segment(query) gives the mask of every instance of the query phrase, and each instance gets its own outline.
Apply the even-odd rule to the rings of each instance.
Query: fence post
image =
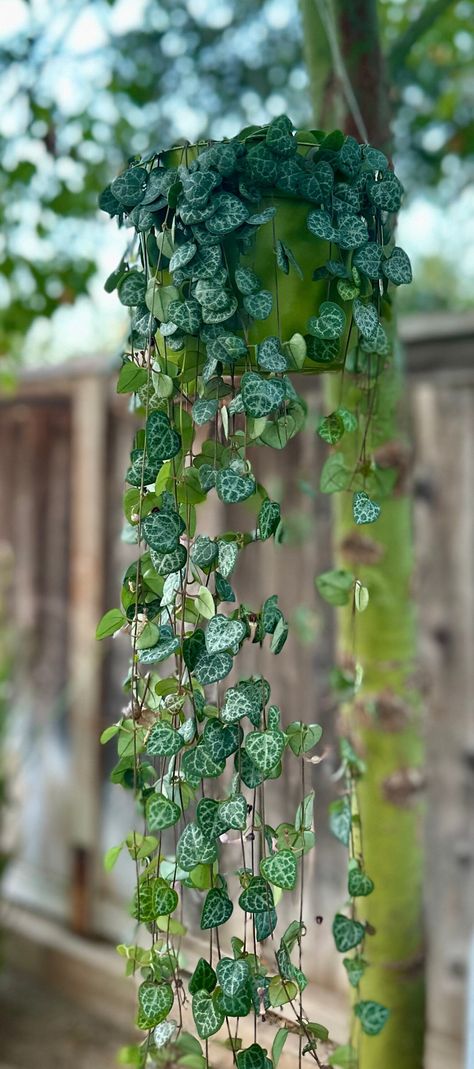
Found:
[[[99,821],[100,783],[100,765],[98,737],[100,728],[100,708],[102,697],[101,652],[94,638],[96,625],[103,610],[105,513],[104,504],[106,432],[107,425],[106,384],[100,375],[77,379],[72,394],[72,424],[71,485],[73,493],[71,504],[71,539],[69,641],[69,706],[71,731],[72,797],[71,833],[72,855],[71,919],[73,929],[81,934],[90,933],[92,924],[92,895]]]

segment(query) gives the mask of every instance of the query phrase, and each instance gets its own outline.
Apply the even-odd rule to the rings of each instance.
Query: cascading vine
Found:
[[[273,655],[281,654],[289,629],[275,594],[256,606],[239,605],[231,581],[238,559],[258,543],[282,537],[280,508],[253,475],[251,453],[260,446],[281,450],[305,424],[306,407],[289,376],[329,372],[376,380],[391,354],[382,319],[390,309],[389,284],[410,281],[409,258],[393,244],[391,218],[400,206],[402,188],[382,153],[338,132],[296,131],[284,115],[262,128],[250,127],[233,140],[184,146],[134,159],[100,196],[100,207],[136,233],[126,257],[105,284],[132,311],[131,332],[117,383],[143,425],[135,433],[124,494],[125,540],[138,545],[139,557],[124,573],[120,608],[108,611],[97,628],[99,639],[124,628],[131,637],[131,667],[124,685],[130,704],[119,722],[106,729],[101,741],[117,738],[118,760],[111,779],[133,791],[142,826],[107,853],[108,868],[126,846],[137,867],[132,915],[149,934],[146,946],[120,946],[129,973],[140,972],[137,1024],[146,1038],[122,1053],[122,1063],[138,1066],[187,1064],[200,1069],[214,1064],[208,1040],[221,1031],[239,1069],[275,1069],[289,1032],[298,1036],[299,1062],[306,1053],[320,1066],[319,1045],[328,1039],[326,1027],[309,1019],[303,1006],[304,858],[314,845],[311,752],[322,737],[319,725],[281,717],[265,677],[230,678],[243,643],[269,644]],[[360,463],[350,472],[336,447],[324,465],[322,489],[352,494],[354,523],[374,523],[388,485],[369,452],[370,389],[352,411],[340,405],[323,420],[318,432],[333,447],[347,434],[361,435]],[[188,887],[202,896],[200,925],[209,949],[186,980],[179,946],[185,931],[181,902]],[[280,776],[283,760],[293,761],[301,787],[300,805],[276,828],[265,805],[265,782]],[[198,509],[212,493],[226,506],[248,502],[251,529],[209,535],[198,528]],[[351,793],[334,803],[332,826],[348,843],[360,759],[345,741],[342,753]],[[338,914],[334,924],[335,945],[344,952],[361,944],[367,929],[351,914]],[[339,571],[319,578],[320,591],[337,605],[338,583],[361,604],[367,600],[362,586]],[[353,847],[348,888],[352,899],[371,890],[359,847]],[[300,886],[295,920],[277,936],[277,902]],[[284,1006],[270,1056],[259,1042],[259,1021]],[[355,1012],[370,1029],[376,1011],[358,1001]],[[197,1037],[184,1030],[190,1001]],[[253,1043],[241,1019],[253,1018]],[[352,981],[359,966],[351,957],[348,972]],[[219,929],[231,919],[232,938]]]

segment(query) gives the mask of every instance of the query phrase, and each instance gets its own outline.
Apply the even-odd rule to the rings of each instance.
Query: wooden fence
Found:
[[[0,540],[11,547],[14,557],[8,630],[14,677],[9,721],[10,812],[6,831],[16,848],[4,884],[9,900],[48,915],[84,934],[124,939],[131,931],[123,905],[131,887],[132,868],[124,859],[109,877],[102,871],[101,852],[121,839],[131,820],[130,799],[107,781],[111,757],[96,744],[100,730],[118,717],[123,701],[120,685],[127,659],[127,641],[94,643],[95,625],[104,608],[116,603],[120,571],[129,562],[132,548],[119,541],[122,484],[133,424],[123,399],[115,395],[111,360],[99,357],[23,374],[16,394],[1,401],[0,446]],[[429,1015],[441,1034],[458,1038],[462,1035],[468,937],[474,925],[474,713],[474,600],[473,595],[474,541],[473,479],[474,473],[474,318],[429,317],[404,323],[415,460],[416,597],[420,627],[420,663],[427,713],[426,921],[429,957]],[[311,578],[331,560],[329,500],[323,495],[302,496],[297,481],[304,478],[315,487],[325,448],[314,435],[305,432],[285,451],[265,460],[265,484],[285,485],[284,511],[291,516],[291,544],[265,550],[265,563],[258,546],[251,547],[237,585],[242,599],[253,602],[281,589],[283,610],[293,619],[292,635],[281,658],[259,654],[259,668],[272,679],[272,695],[289,721],[302,716],[322,723],[330,743],[334,738],[334,709],[326,680],[333,640],[333,614],[317,600]],[[307,882],[307,919],[325,918],[316,931],[311,957],[313,977],[330,989],[343,982],[329,930],[335,901],[343,900],[344,850],[326,832],[326,805],[337,789],[332,780],[335,753],[314,770],[318,845]],[[294,807],[299,787],[290,777],[269,799],[277,821]],[[224,530],[231,524],[217,498],[206,506],[205,529]],[[301,616],[314,624],[314,641],[303,645],[297,634]],[[320,405],[318,382],[305,384],[309,406]],[[251,649],[238,666],[245,672],[257,667]]]

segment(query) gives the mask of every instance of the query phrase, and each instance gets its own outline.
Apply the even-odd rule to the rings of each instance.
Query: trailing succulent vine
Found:
[[[231,580],[239,557],[255,544],[282,537],[280,507],[254,478],[252,452],[262,446],[280,450],[305,426],[306,405],[293,386],[292,373],[351,375],[358,388],[354,412],[340,406],[323,418],[318,432],[331,448],[322,473],[322,491],[351,493],[355,525],[376,522],[390,482],[371,456],[369,427],[376,380],[390,359],[390,345],[382,320],[390,317],[390,285],[411,281],[409,258],[393,241],[393,216],[401,204],[402,188],[382,152],[335,132],[296,131],[284,115],[263,128],[249,127],[234,139],[180,147],[134,159],[101,195],[100,206],[133,232],[126,256],[105,284],[131,311],[131,330],[118,381],[118,392],[127,393],[140,424],[134,437],[124,496],[125,540],[138,546],[138,557],[124,573],[120,608],[108,611],[97,628],[99,639],[125,629],[131,640],[131,666],[124,688],[130,704],[122,718],[103,733],[102,740],[116,739],[119,758],[111,780],[133,790],[142,826],[106,855],[109,868],[125,846],[135,862],[137,879],[131,914],[148,933],[146,945],[120,946],[129,973],[140,972],[137,1025],[145,1034],[143,1042],[122,1052],[122,1063],[139,1066],[186,1065],[199,1069],[212,1065],[208,1040],[220,1031],[238,1069],[275,1069],[289,1032],[296,1034],[299,1053],[322,1065],[320,1047],[328,1038],[326,1027],[308,1018],[302,1000],[307,981],[302,968],[304,860],[314,844],[312,791],[307,783],[312,751],[322,736],[318,724],[283,720],[266,678],[230,676],[243,644],[268,642],[274,655],[282,652],[289,630],[275,593],[260,606],[239,605]],[[347,910],[336,915],[333,932],[351,982],[357,988],[365,966],[361,951],[367,932],[356,916],[357,898],[373,890],[365,871],[357,815],[357,779],[364,766],[346,738],[341,744],[346,793],[332,805],[332,830],[350,849]],[[180,902],[188,887],[201,895],[200,927],[210,948],[186,981],[179,946],[185,933]],[[275,828],[265,807],[265,782],[280,776],[283,760],[293,761],[302,788],[299,808]],[[225,507],[247,501],[254,519],[250,530],[231,530],[214,537],[200,530],[196,513],[213,493]],[[335,570],[318,578],[320,593],[335,605],[353,598],[355,609],[365,609],[369,595],[355,576]],[[358,999],[354,1011],[366,1033],[377,1034],[388,1014],[384,1007]],[[278,899],[300,888],[293,922],[277,937]],[[359,435],[360,455],[356,470],[349,470],[338,445],[345,435]],[[265,1016],[279,1023],[270,1055],[259,1042],[259,1023]],[[332,1051],[330,1064],[353,1066],[353,1049]],[[238,1022],[249,1016],[253,1019],[253,1042],[244,1046]],[[183,1028],[190,1003],[197,1039]],[[225,945],[221,928],[232,916],[234,935]],[[358,678],[345,680],[353,694]]]

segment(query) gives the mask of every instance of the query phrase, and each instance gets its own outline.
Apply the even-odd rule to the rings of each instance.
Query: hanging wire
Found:
[[[369,140],[368,131],[354,91],[340,47],[339,42],[333,4],[330,0],[315,0],[315,5],[322,24],[325,30],[335,71],[339,80],[347,106],[360,137],[366,144]]]

